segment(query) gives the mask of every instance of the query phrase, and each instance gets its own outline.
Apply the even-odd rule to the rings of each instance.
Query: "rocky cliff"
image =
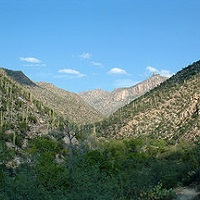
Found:
[[[91,90],[87,92],[83,92],[79,93],[79,96],[81,96],[85,102],[86,102],[96,109],[98,110],[105,115],[109,116],[111,114],[121,107],[131,102],[131,101],[147,92],[157,86],[168,78],[158,75],[160,74],[155,74],[148,79],[131,87],[127,88],[120,88],[113,90],[115,91],[110,92],[98,89],[94,90]]]

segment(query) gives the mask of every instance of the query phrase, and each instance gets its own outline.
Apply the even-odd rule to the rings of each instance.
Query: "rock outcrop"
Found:
[[[91,90],[87,92],[80,92],[79,94],[83,99],[86,102],[96,109],[100,111],[104,115],[108,116],[114,112],[121,107],[131,102],[131,101],[147,92],[157,86],[168,78],[158,75],[160,74],[155,74],[148,79],[131,87],[125,88],[120,88],[113,90],[115,91],[110,92],[98,89],[95,90]]]

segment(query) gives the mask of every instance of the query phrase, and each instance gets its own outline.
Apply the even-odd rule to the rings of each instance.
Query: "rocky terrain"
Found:
[[[58,88],[52,84],[47,83],[43,82],[36,83],[36,86],[32,87],[27,87],[27,88],[35,97],[36,98],[41,101],[48,105],[50,107],[54,108],[55,111],[67,119],[71,122],[74,122],[80,124],[90,123],[102,120],[104,116],[101,113],[85,102],[76,94],[71,92],[66,91],[62,89]]]
[[[4,141],[5,139],[8,143],[12,142],[14,147],[15,145],[22,146],[26,138],[30,138],[34,136],[46,134],[56,125],[57,117],[56,113],[52,109],[48,107],[42,102],[35,99],[32,94],[28,91],[21,85],[5,74],[5,70],[0,69],[0,128],[0,133],[6,135],[2,136]]]
[[[185,68],[149,92],[125,106],[97,125],[96,131],[101,135],[121,138],[128,137],[132,137],[144,135],[157,138],[163,138],[169,140],[176,140],[182,138],[194,139],[200,137],[200,122],[199,118],[200,96],[199,90],[200,86],[200,61],[199,61]]]
[[[31,199],[29,200],[42,199],[124,199],[130,200],[169,199],[190,200],[199,198],[200,164],[200,114],[199,110],[200,104],[199,90],[200,86],[200,60],[180,71],[175,75],[118,110],[105,119],[89,124],[81,124],[70,123],[64,116],[60,109],[56,111],[59,103],[63,106],[71,106],[71,101],[64,101],[68,98],[76,103],[74,95],[57,88],[53,84],[41,83],[31,83],[29,78],[23,79],[23,73],[16,72],[12,77],[1,68],[0,73],[0,199],[11,200]],[[40,102],[36,96],[36,91],[43,96]],[[18,76],[22,78],[22,83],[17,82]],[[117,99],[123,99],[126,93]],[[54,105],[48,108],[48,103]]]
[[[23,72],[19,71],[15,71],[6,69],[2,69],[4,73],[22,86],[26,88],[26,90],[30,92],[36,99],[42,102],[47,106],[51,107],[56,112],[71,122],[74,122],[79,124],[90,123],[94,122],[99,121],[104,117],[100,112],[96,110],[91,106],[82,100],[77,94],[63,90],[63,89],[58,88],[52,84],[43,82],[37,83],[34,82],[29,79]]]
[[[148,79],[131,87],[114,89],[116,90],[110,92],[98,89],[94,90],[91,90],[87,92],[81,92],[80,91],[79,96],[83,98],[83,100],[102,113],[107,116],[108,116],[120,108],[129,103],[136,98],[140,96],[154,88],[167,79],[166,77],[160,76],[159,74],[155,74]]]

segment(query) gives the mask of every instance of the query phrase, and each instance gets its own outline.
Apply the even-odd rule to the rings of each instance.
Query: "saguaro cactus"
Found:
[[[4,124],[4,116],[3,111],[0,111],[0,122],[1,128]]]

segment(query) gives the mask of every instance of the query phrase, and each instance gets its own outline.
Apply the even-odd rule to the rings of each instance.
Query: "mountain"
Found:
[[[96,124],[95,130],[96,134],[100,136],[120,138],[135,137],[143,136],[158,139],[160,138],[173,141],[180,140],[183,138],[194,140],[200,136],[200,115],[199,111],[200,107],[200,61],[198,61],[183,69],[161,84],[157,87],[131,102],[131,103],[121,108],[106,119],[101,122]]]
[[[33,95],[39,100],[45,103],[50,107],[54,108],[55,111],[63,116],[67,119],[72,122],[78,123],[79,124],[90,123],[102,120],[103,116],[100,112],[96,110],[81,99],[77,94],[63,90],[63,89],[58,88],[52,84],[47,83],[43,82],[39,82],[41,83],[36,83],[36,87],[28,87],[28,88]]]
[[[26,76],[24,74],[22,71],[16,71],[3,68],[3,70],[6,74],[6,75],[10,77],[17,82],[22,85],[27,86],[35,86],[37,85]]]
[[[24,87],[15,81],[6,74],[4,69],[0,69],[0,138],[5,141],[14,145],[21,146],[27,138],[31,138],[34,136],[47,134],[51,130],[59,125],[58,120],[62,120],[52,109],[48,107],[42,102],[35,99],[31,93]]]
[[[61,115],[65,118],[71,122],[74,122],[79,124],[90,123],[102,120],[104,116],[98,111],[96,110],[81,99],[77,94],[66,91],[59,88],[58,88],[52,84],[46,83],[45,82],[35,83],[28,78],[23,72],[19,71],[15,71],[6,69],[2,69],[8,77],[11,77],[12,79],[20,84],[28,90],[36,99],[42,102],[47,106],[53,108],[55,112]]]
[[[160,76],[159,74],[155,74],[148,79],[131,87],[123,88],[118,88],[111,92],[105,91],[99,89],[93,90],[91,90],[87,92],[80,92],[79,94],[83,99],[86,102],[96,109],[98,110],[105,115],[108,116],[114,112],[121,107],[122,107],[129,103],[134,99],[142,95],[148,91],[159,85],[161,83],[167,79],[166,77]]]
[[[127,199],[145,200],[154,199],[178,199],[176,188],[182,186],[199,188],[200,172],[200,143],[199,139],[200,133],[199,103],[200,95],[199,91],[200,85],[200,60],[180,71],[175,75],[152,90],[134,100],[129,104],[121,108],[106,119],[100,122],[78,126],[63,119],[53,108],[47,107],[46,103],[37,100],[26,84],[22,85],[6,74],[4,70],[0,69],[0,199],[53,199]],[[38,83],[34,87],[48,88],[47,94],[57,92],[55,86],[44,83]]]

